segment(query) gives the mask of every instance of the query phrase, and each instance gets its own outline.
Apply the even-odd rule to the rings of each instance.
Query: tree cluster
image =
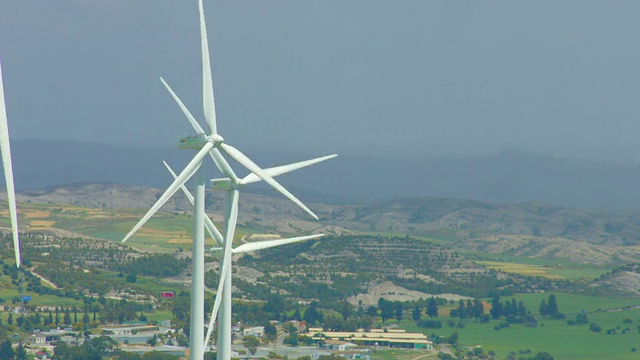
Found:
[[[557,301],[555,295],[551,294],[546,302],[544,299],[543,299],[539,308],[540,315],[545,316],[549,316],[555,319],[563,319],[565,315],[558,311],[558,306]]]

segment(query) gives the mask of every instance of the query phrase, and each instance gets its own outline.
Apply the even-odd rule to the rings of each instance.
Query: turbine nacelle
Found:
[[[202,134],[195,135],[184,137],[179,140],[178,147],[180,149],[199,150],[205,145],[207,141],[207,137]]]
[[[240,179],[238,182],[234,184],[234,183],[231,179],[227,178],[222,178],[220,179],[212,179],[211,182],[211,188],[214,190],[218,190],[227,191],[241,188],[243,184]]]

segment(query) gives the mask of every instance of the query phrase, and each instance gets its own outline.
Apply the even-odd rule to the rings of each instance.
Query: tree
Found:
[[[303,317],[306,322],[312,325],[314,325],[317,323],[322,322],[322,314],[317,310],[315,301],[310,304],[310,305],[305,311],[304,315]]]
[[[394,311],[396,319],[399,321],[401,321],[403,317],[403,307],[402,302],[398,301],[395,301],[394,304],[395,311]]]
[[[554,360],[554,359],[548,352],[545,351],[537,353],[533,360]]]
[[[546,303],[543,299],[539,309],[541,315],[549,315],[554,318],[559,319],[564,318],[564,314],[560,313],[558,309],[557,301],[555,295],[551,294],[548,299]]]
[[[158,338],[156,334],[154,334],[154,336],[147,341],[147,345],[148,344],[153,347],[154,345],[155,347],[158,341]]]
[[[298,337],[297,334],[292,334],[288,336],[283,340],[283,344],[287,344],[293,347],[295,347],[299,345]]]
[[[419,306],[417,304],[412,313],[412,319],[417,322],[418,321],[421,319],[421,310]]]
[[[393,316],[394,311],[393,302],[385,300],[384,298],[380,298],[378,302],[378,307],[380,310],[381,317],[383,322],[386,322],[386,320],[392,318]]]
[[[64,313],[63,322],[66,326],[67,325],[71,324],[71,319],[70,310],[67,308],[66,308]]]
[[[276,341],[277,339],[277,328],[271,322],[267,322],[264,327],[265,334],[269,340],[270,341]]]
[[[452,345],[456,345],[459,338],[457,331],[448,337],[447,342]]]
[[[378,310],[375,306],[371,305],[369,306],[368,306],[366,310],[366,314],[372,317],[376,317],[378,314]]]
[[[190,314],[190,298],[187,296],[179,296],[174,298],[172,310],[172,313],[178,321],[183,321],[189,318]]]
[[[15,353],[15,359],[18,360],[27,360],[27,353],[22,343],[19,343],[19,345]]]
[[[527,315],[527,310],[525,306],[523,301],[519,301],[518,303],[517,314],[518,316],[523,317]]]
[[[137,274],[135,273],[129,273],[126,278],[126,281],[130,283],[136,283],[137,279]]]
[[[458,308],[457,309],[457,313],[460,318],[463,319],[467,318],[467,309],[463,300],[459,300]]]
[[[267,301],[263,307],[263,311],[270,313],[273,313],[277,317],[281,313],[285,312],[285,305],[283,297],[278,293],[273,293],[268,296]]]
[[[0,359],[4,360],[13,359],[15,355],[15,353],[12,347],[12,344],[10,340],[5,340],[0,346]]]
[[[9,312],[9,315],[7,319],[7,323],[10,325],[14,324],[13,323],[13,319],[12,312]]]
[[[256,337],[251,335],[248,335],[243,338],[244,346],[248,349],[252,356],[253,355],[257,352],[258,345],[259,347],[260,341]]]
[[[542,299],[541,304],[539,308],[539,311],[540,315],[544,316],[548,314],[548,307],[546,303],[545,299]]]
[[[559,313],[558,308],[558,307],[555,295],[551,294],[549,297],[547,307],[549,316],[550,315],[554,315],[558,313]]]
[[[341,304],[340,312],[346,322],[353,314],[353,305],[351,304],[347,301],[342,301]]]
[[[291,319],[293,320],[302,321],[302,316],[300,312],[300,309],[297,307]]]
[[[480,299],[475,299],[473,303],[473,308],[472,313],[474,318],[479,319],[484,313],[484,307],[482,301],[478,300]]]
[[[141,356],[139,354],[132,352],[124,351],[120,351],[118,354],[117,359],[120,360],[141,360]]]
[[[89,310],[85,307],[83,316],[82,321],[84,324],[88,324],[90,321],[90,317],[88,311]]]
[[[492,307],[490,311],[491,316],[495,319],[497,319],[501,316],[503,315],[502,303],[500,301],[500,297],[497,295],[492,298]]]
[[[428,299],[426,312],[429,317],[437,317],[438,315],[438,307],[437,302],[434,297],[432,297]]]

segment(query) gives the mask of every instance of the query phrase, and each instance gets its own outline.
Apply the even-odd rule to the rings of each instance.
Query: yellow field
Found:
[[[38,218],[49,218],[52,214],[48,211],[34,210],[32,211],[23,211],[22,213],[24,214],[27,219]]]
[[[31,222],[32,229],[34,227],[50,227],[55,224],[55,221],[36,220],[32,221]]]
[[[485,266],[492,269],[502,271],[502,272],[515,274],[527,276],[538,276],[550,279],[562,279],[562,277],[554,274],[550,274],[545,267],[534,265],[530,265],[507,262],[485,261],[474,261],[477,263]]]
[[[193,242],[191,238],[186,237],[184,238],[175,238],[168,240],[168,243],[171,244],[190,244]]]

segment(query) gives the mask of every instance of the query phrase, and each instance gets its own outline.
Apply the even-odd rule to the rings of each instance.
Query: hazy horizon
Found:
[[[219,129],[227,141],[243,149],[292,153],[366,155],[400,158],[496,154],[508,148],[556,156],[628,163],[640,161],[640,124],[636,121],[640,51],[633,36],[640,28],[634,16],[640,9],[640,3],[585,1],[518,3],[503,1],[472,3],[405,1],[300,2],[292,1],[205,2],[213,62]],[[197,2],[155,1],[151,7],[146,3],[65,0],[52,3],[35,3],[1,0],[0,45],[11,134],[14,139],[44,138],[82,140],[114,145],[172,146],[180,135],[193,132],[161,84],[158,76],[164,76],[199,120],[202,116]]]

